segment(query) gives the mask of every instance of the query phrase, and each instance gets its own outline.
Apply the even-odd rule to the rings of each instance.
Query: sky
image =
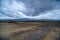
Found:
[[[23,19],[27,18],[25,19],[28,20],[26,19],[34,20],[39,20],[43,19],[44,21],[44,19],[49,20],[60,20],[60,0],[0,0],[0,20],[3,19],[3,20],[8,19],[20,19],[18,20]]]

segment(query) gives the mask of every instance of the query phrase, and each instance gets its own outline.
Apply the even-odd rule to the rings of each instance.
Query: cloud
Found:
[[[26,1],[22,0],[3,0],[5,1],[0,0],[1,1],[0,14],[0,19],[5,19],[6,18],[11,19],[9,18],[15,19],[13,18],[20,19],[22,18],[23,20],[25,18],[30,19],[34,20],[32,19],[36,20],[47,19],[51,19],[60,20],[59,16],[60,18],[60,7],[59,3],[60,5],[60,2],[56,1],[58,0],[24,0]],[[3,5],[3,3],[4,3],[4,4]]]

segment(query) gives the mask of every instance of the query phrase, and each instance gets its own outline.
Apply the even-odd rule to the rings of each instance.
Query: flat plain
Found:
[[[0,25],[0,40],[60,40],[59,37],[60,39],[60,22],[49,22],[51,21],[42,22],[38,21],[40,22],[34,21],[36,22],[1,22]]]

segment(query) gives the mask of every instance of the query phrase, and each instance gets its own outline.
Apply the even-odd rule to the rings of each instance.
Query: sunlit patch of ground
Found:
[[[2,22],[1,24],[0,22],[0,40],[57,40],[59,38],[60,32],[60,26],[58,22],[14,22],[10,23],[6,22]]]

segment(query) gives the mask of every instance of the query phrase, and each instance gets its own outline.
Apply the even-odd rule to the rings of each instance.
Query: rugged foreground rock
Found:
[[[1,22],[0,25],[0,40],[60,40],[59,37],[60,39],[60,22]]]

